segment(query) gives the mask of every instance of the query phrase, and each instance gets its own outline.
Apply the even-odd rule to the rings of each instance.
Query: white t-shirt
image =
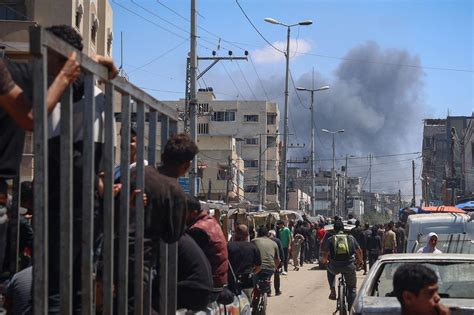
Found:
[[[105,117],[105,95],[96,85],[94,88],[95,102],[94,125],[94,142],[99,143],[104,143],[105,141],[104,129]],[[84,128],[84,98],[73,104],[73,142],[78,142],[83,140]],[[60,114],[61,104],[59,103],[48,117],[48,135],[50,139],[60,135]],[[114,145],[115,147],[117,142],[115,128],[116,128],[115,117],[114,118]]]
[[[434,251],[432,247],[428,246],[425,246],[421,248],[416,252],[419,253],[429,253],[440,254],[443,253],[439,250],[435,248],[434,247]]]

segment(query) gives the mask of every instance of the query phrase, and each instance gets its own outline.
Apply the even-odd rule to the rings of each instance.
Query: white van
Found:
[[[437,248],[444,253],[474,253],[473,232],[474,221],[470,221],[470,216],[464,214],[444,213],[434,213],[430,214],[415,214],[408,217],[406,230],[407,236],[407,242],[406,253],[416,253],[418,249],[426,245],[427,241],[427,235],[431,232],[435,232],[438,236],[438,241]]]

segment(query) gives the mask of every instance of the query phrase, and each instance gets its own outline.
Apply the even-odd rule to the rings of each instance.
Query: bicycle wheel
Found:
[[[340,315],[347,315],[347,308],[345,300],[346,300],[345,293],[345,286],[343,285],[339,285],[338,288],[338,305],[337,305],[339,312]]]

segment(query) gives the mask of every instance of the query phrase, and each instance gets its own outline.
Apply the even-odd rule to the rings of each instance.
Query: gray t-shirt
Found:
[[[261,258],[261,269],[266,270],[274,271],[276,266],[275,265],[275,259],[279,259],[278,245],[273,241],[267,237],[259,237],[252,240],[252,242],[256,245],[260,252]]]

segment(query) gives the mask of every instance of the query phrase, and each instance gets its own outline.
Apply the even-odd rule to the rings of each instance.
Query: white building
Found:
[[[199,104],[198,133],[198,140],[206,137],[225,136],[236,138],[238,154],[243,158],[245,171],[244,182],[245,199],[255,203],[259,203],[259,195],[264,204],[274,204],[278,203],[280,181],[278,172],[279,160],[279,116],[278,105],[272,102],[262,101],[216,100],[212,88],[198,90],[197,98]],[[165,101],[165,104],[176,105],[180,110],[184,110],[184,100],[177,101]],[[260,170],[260,190],[261,194],[259,194],[259,168]]]

